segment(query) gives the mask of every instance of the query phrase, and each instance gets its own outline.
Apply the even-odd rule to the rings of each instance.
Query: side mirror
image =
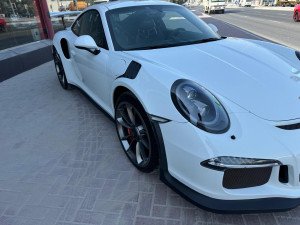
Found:
[[[218,28],[216,26],[212,24],[208,24],[208,25],[213,31],[217,33],[218,32]]]
[[[97,55],[101,52],[100,51],[94,40],[91,36],[87,35],[84,35],[80,36],[76,39],[74,44],[76,48],[86,50],[90,52],[95,55]]]

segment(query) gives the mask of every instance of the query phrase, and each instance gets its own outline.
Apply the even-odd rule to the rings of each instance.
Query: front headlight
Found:
[[[201,129],[208,132],[213,133],[224,133],[229,129],[230,125],[230,121],[227,113],[222,105],[216,98],[216,97],[203,87],[196,83],[189,80],[180,79],[175,82],[172,86],[171,91],[171,96],[173,103],[179,112],[191,123]]]

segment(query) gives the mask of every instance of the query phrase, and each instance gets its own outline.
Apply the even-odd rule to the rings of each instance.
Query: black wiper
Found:
[[[127,51],[142,50],[157,49],[161,48],[174,47],[178,45],[176,44],[163,44],[165,45],[159,45],[149,46],[134,48],[124,50]]]
[[[126,51],[143,50],[157,49],[162,48],[175,47],[179,46],[195,44],[202,43],[210,42],[220,40],[223,38],[206,38],[208,39],[196,40],[198,41],[184,42],[171,44],[167,44],[159,45],[149,46],[134,48],[123,50]]]
[[[195,41],[187,42],[185,43],[187,44],[194,44],[203,43],[215,41],[221,40],[221,38],[209,38],[205,39]]]

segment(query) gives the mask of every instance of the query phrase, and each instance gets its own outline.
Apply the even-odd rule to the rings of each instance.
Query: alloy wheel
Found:
[[[118,105],[116,112],[116,117],[117,131],[122,144],[125,151],[130,160],[138,167],[146,167],[150,161],[151,155],[151,147],[149,133],[147,127],[143,118],[136,108],[131,104],[127,102],[123,102]]]
[[[295,12],[294,19],[295,22],[298,22],[299,20],[299,16],[298,12]]]
[[[64,89],[67,89],[68,85],[66,79],[66,77],[62,62],[60,58],[60,57],[56,51],[55,51],[53,56],[54,60],[55,68],[59,81],[61,85]]]

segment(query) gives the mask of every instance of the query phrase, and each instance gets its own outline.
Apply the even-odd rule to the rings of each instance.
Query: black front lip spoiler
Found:
[[[175,178],[171,176],[168,170],[167,159],[162,136],[160,128],[158,122],[152,121],[152,125],[155,132],[154,132],[158,141],[157,146],[159,150],[160,164],[160,177],[161,181],[168,185],[169,187],[180,195],[185,199],[197,206],[208,211],[225,214],[248,213],[276,212],[289,210],[295,208],[300,205],[300,198],[281,198],[277,197],[271,198],[249,199],[241,200],[223,200],[211,198],[195,191],[182,183]]]
[[[191,189],[177,180],[173,177],[167,172],[162,172],[164,173],[160,173],[160,179],[172,189],[179,194],[184,198],[192,203],[197,206],[208,211],[219,213],[227,214],[246,213],[256,213],[269,212],[284,211],[292,209],[297,207],[300,203],[300,198],[293,199],[289,198],[267,198],[244,200],[223,200],[211,198],[201,194]]]

